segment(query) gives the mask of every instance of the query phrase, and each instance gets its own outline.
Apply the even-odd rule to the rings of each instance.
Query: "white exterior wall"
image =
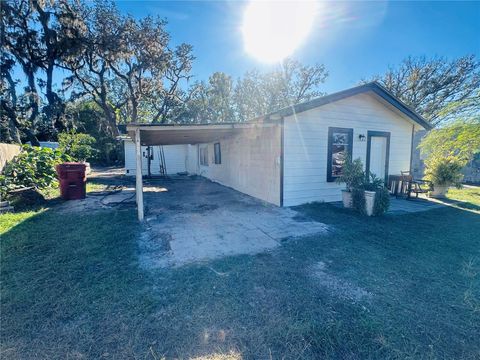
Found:
[[[280,206],[280,155],[281,151],[280,142],[280,125],[270,127],[261,127],[253,129],[247,129],[236,135],[220,140],[221,154],[221,164],[214,164],[214,143],[200,144],[198,148],[208,145],[208,166],[199,165],[199,174],[214,181],[270,203]]]
[[[310,110],[285,118],[284,139],[284,183],[283,188],[284,206],[292,206],[315,201],[328,202],[341,200],[341,190],[343,185],[327,181],[328,133],[328,127],[353,128],[353,159],[360,157],[365,167],[366,160],[367,140],[361,142],[357,135],[362,134],[367,135],[367,131],[379,131],[390,132],[389,174],[399,174],[403,170],[409,170],[410,162],[412,131],[412,122],[383,104],[372,95],[366,94],[359,94]]]
[[[187,157],[189,145],[163,145],[167,174],[174,174],[187,171]],[[135,153],[135,146],[132,140],[127,140],[124,142],[125,160],[125,171],[126,175],[134,176],[136,168]],[[160,146],[153,146],[153,159],[151,165],[151,172],[153,175],[160,174],[160,168],[159,164],[160,154]],[[142,159],[142,173],[146,176],[148,172],[147,165],[147,160],[144,156]],[[146,152],[146,146],[141,146],[142,154]]]

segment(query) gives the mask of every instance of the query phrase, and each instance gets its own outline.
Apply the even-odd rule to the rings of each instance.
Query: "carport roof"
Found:
[[[141,144],[145,146],[162,145],[187,144],[193,144],[213,142],[232,135],[247,129],[252,129],[261,127],[272,126],[272,123],[260,122],[253,123],[231,123],[209,124],[131,124],[127,125],[127,130],[130,137],[134,140],[136,128],[140,131]]]

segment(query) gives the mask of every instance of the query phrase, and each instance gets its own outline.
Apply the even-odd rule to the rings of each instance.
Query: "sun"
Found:
[[[281,61],[293,53],[303,42],[308,35],[313,25],[317,11],[318,3],[315,1],[256,1],[252,0],[247,4],[244,14],[242,28],[243,39],[246,52],[258,60],[267,63],[273,63]]]

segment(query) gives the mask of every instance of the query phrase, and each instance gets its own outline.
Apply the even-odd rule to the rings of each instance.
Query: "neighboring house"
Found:
[[[388,175],[411,170],[412,138],[417,131],[432,128],[426,121],[377,83],[370,83],[280,110],[246,123],[183,125],[130,124],[126,127],[132,139],[139,138],[138,151],[141,145],[183,145],[185,169],[190,173],[201,175],[212,180],[273,204],[281,206],[292,206],[315,201],[325,202],[340,201],[342,185],[334,181],[342,172],[342,167],[346,157],[360,158],[368,170],[386,180]]]

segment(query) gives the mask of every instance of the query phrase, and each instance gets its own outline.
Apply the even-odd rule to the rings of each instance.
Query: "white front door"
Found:
[[[387,137],[381,136],[372,136],[370,139],[370,159],[369,168],[370,172],[376,175],[376,177],[380,178],[384,180],[387,174],[385,174],[387,157]]]

